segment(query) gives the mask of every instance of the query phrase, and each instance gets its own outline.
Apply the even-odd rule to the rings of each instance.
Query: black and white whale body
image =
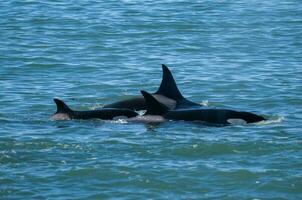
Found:
[[[265,118],[261,116],[248,112],[242,112],[226,109],[185,109],[171,110],[163,104],[156,100],[151,94],[144,91],[141,92],[145,99],[147,107],[147,112],[146,110],[145,116],[154,115],[163,117],[164,119],[171,120],[195,121],[199,121],[205,123],[219,125],[227,125],[235,123],[240,122],[240,124],[247,123],[252,123],[259,122],[265,120]]]
[[[166,65],[162,65],[163,74],[162,81],[158,90],[154,93],[152,95],[155,99],[167,107],[171,110],[174,109],[192,108],[203,107],[200,104],[190,101],[183,97],[178,88],[171,72]],[[141,94],[140,96],[135,96],[135,97],[120,101],[110,104],[104,106],[103,108],[124,108],[134,110],[146,110],[147,108],[146,103],[144,98]]]
[[[56,102],[57,109],[56,113],[51,117],[51,119],[56,120],[60,120],[81,119],[94,119],[111,120],[117,117],[125,117],[129,118],[137,116],[138,114],[132,110],[128,109],[107,108],[102,109],[98,110],[84,111],[75,111],[71,109],[62,101],[58,99],[54,99],[55,104]]]

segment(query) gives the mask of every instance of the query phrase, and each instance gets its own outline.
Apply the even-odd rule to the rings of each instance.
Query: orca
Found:
[[[160,86],[156,92],[151,95],[158,101],[166,106],[171,110],[175,109],[192,108],[199,108],[203,106],[199,104],[191,101],[183,97],[178,88],[171,72],[167,66],[163,64],[162,65],[163,74],[162,79]],[[140,96],[135,96],[135,97],[105,105],[103,108],[124,108],[134,110],[146,110],[147,108],[146,103],[144,98],[141,94]]]
[[[55,102],[57,107],[57,111],[51,116],[51,119],[56,120],[61,120],[82,119],[95,119],[93,118],[105,120],[110,120],[114,119],[118,117],[124,117],[128,118],[137,116],[139,114],[134,111],[129,109],[128,109],[106,108],[97,110],[83,111],[75,111],[71,109],[61,100],[55,98],[54,101]]]
[[[145,91],[141,91],[141,92],[145,99],[147,107],[147,111],[144,115],[146,116],[151,115],[155,115],[160,116],[167,120],[195,121],[202,122],[206,124],[221,125],[220,126],[233,124],[233,122],[248,123],[252,123],[259,122],[265,120],[265,118],[261,116],[248,112],[242,112],[233,110],[225,109],[207,109],[203,108],[191,109],[193,108],[185,109],[171,110],[165,105],[156,100],[151,94]]]

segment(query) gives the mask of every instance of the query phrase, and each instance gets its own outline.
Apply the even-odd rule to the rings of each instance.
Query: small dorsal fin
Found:
[[[63,101],[56,98],[53,99],[56,104],[57,108],[57,112],[55,113],[68,113],[73,111],[63,102]]]
[[[171,72],[167,66],[163,64],[162,65],[163,74],[162,81],[159,88],[155,94],[159,94],[175,100],[184,99],[178,88]]]
[[[147,110],[145,114],[146,115],[160,115],[165,114],[168,110],[168,108],[159,102],[149,93],[145,91],[141,91],[142,95],[143,95],[147,106]]]

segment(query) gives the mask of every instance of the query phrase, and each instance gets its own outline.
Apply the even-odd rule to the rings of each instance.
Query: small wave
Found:
[[[95,110],[102,109],[103,106],[105,106],[101,104],[97,104],[93,106],[89,106],[88,109],[91,110]]]
[[[268,117],[268,120],[265,120],[254,124],[261,125],[267,125],[271,124],[280,123],[284,120],[284,117],[282,116],[271,116],[273,117]]]
[[[108,120],[109,123],[118,124],[127,124],[128,122],[126,119],[122,118],[120,119]]]
[[[200,104],[199,102],[200,105],[205,106],[209,106],[209,101],[207,100],[203,100]]]
[[[136,112],[138,113],[138,114],[142,116],[143,115],[146,113],[146,110],[140,110]]]

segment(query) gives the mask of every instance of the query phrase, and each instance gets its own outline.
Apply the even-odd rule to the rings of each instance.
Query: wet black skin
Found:
[[[178,88],[171,72],[166,65],[162,65],[163,75],[162,81],[159,88],[157,92],[153,93],[152,96],[158,101],[167,107],[171,110],[175,109],[192,108],[200,108],[203,106],[199,104],[191,101],[190,101],[183,97]],[[147,108],[145,100],[143,96],[139,95],[128,99],[112,103],[112,104],[105,105],[104,108],[124,108],[134,110],[146,110]]]
[[[111,120],[116,117],[120,116],[124,116],[128,118],[134,117],[138,115],[137,113],[132,110],[126,109],[106,108],[98,110],[84,111],[75,111],[71,109],[62,101],[58,99],[54,99],[55,104],[56,102],[57,108],[57,112],[52,116],[59,115],[65,115],[69,117],[67,118],[74,119],[94,119]]]
[[[198,109],[194,110],[191,109],[187,110],[176,110],[168,112],[162,116],[164,117],[164,118],[172,120],[196,121],[199,121],[213,124],[217,124],[226,125],[231,124],[227,121],[230,119],[239,119],[243,120],[247,123],[252,123],[259,122],[265,120],[263,117],[249,112],[241,112],[232,110],[224,109]]]
[[[94,119],[111,120],[119,116],[125,116],[128,118],[134,117],[138,115],[138,114],[131,110],[127,109],[112,109],[108,108],[108,109],[95,110],[87,111],[74,111],[70,113],[69,114],[70,118],[73,119]]]
[[[169,120],[197,121],[213,124],[224,125],[229,125],[228,120],[233,119],[239,119],[243,120],[247,123],[252,123],[259,122],[265,120],[265,118],[261,116],[248,112],[242,112],[226,109],[199,109],[201,108],[193,109],[186,109],[170,110],[163,104],[158,101],[150,94],[142,90],[141,92],[145,99],[147,106],[147,110],[145,115],[159,115]]]
[[[137,110],[145,110],[146,108],[146,104],[144,99],[143,96],[137,96],[124,100],[118,101],[111,104],[106,105],[102,108],[117,108],[122,109],[122,108],[126,109]]]

